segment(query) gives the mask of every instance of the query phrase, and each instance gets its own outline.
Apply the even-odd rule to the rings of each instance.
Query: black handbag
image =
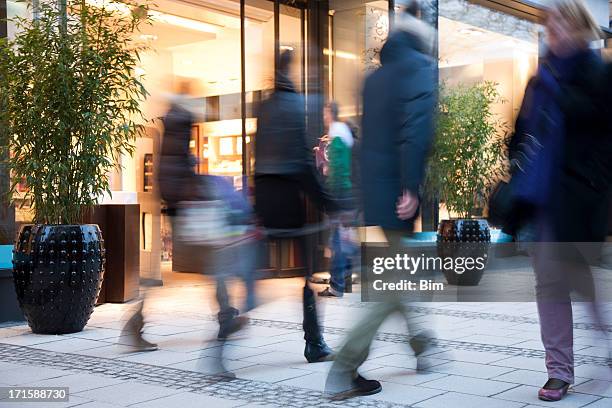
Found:
[[[531,213],[528,205],[518,200],[516,193],[518,187],[516,181],[515,175],[520,172],[524,172],[528,171],[529,166],[537,157],[542,147],[539,141],[533,136],[527,133],[518,133],[513,136],[510,147],[511,151],[510,172],[512,176],[509,182],[502,181],[497,184],[490,195],[488,205],[489,211],[489,215],[488,219],[491,224],[501,226],[503,232],[514,236],[520,226]]]

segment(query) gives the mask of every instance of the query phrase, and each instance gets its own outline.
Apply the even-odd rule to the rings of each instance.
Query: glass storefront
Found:
[[[379,53],[388,35],[391,15],[401,9],[403,0],[326,0],[322,1],[294,0],[157,0],[151,13],[153,24],[137,34],[138,40],[149,44],[150,50],[143,57],[138,71],[151,95],[144,105],[145,114],[150,120],[148,136],[138,141],[135,157],[122,159],[123,170],[113,176],[113,190],[134,193],[141,205],[143,229],[149,235],[141,237],[142,251],[150,251],[151,260],[170,257],[169,232],[161,219],[159,201],[155,196],[154,165],[163,131],[160,119],[167,108],[167,96],[176,90],[178,85],[188,81],[191,85],[194,107],[200,115],[193,127],[191,149],[198,162],[196,172],[228,177],[237,189],[243,188],[253,173],[257,125],[255,106],[273,90],[276,61],[282,51],[292,49],[297,58],[292,77],[297,89],[306,95],[312,143],[323,134],[320,111],[324,100],[334,100],[340,105],[340,117],[358,126],[362,110],[361,89],[364,78],[380,64]],[[525,85],[537,66],[541,28],[533,20],[508,14],[485,6],[487,1],[437,0],[437,5],[439,80],[450,84],[495,81],[506,103],[497,105],[496,111],[509,125],[513,124],[522,100]],[[27,14],[25,3],[6,0],[8,17]],[[12,35],[15,28],[8,24],[8,36]],[[163,241],[161,249],[153,243]]]

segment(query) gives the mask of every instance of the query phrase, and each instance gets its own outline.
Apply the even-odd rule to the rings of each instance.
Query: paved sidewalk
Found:
[[[251,324],[245,334],[228,342],[227,365],[239,378],[228,382],[219,376],[218,343],[214,340],[216,329],[213,289],[208,279],[198,275],[174,274],[168,286],[148,290],[146,338],[160,345],[160,351],[134,354],[119,332],[133,305],[108,304],[97,307],[86,329],[81,333],[59,336],[34,335],[23,325],[0,328],[0,385],[70,386],[70,403],[19,404],[0,401],[0,407],[59,407],[108,408],[126,406],[142,408],[239,407],[327,407],[340,406],[361,407],[478,408],[554,406],[560,408],[612,408],[612,372],[603,334],[594,330],[584,306],[575,306],[575,344],[577,381],[569,396],[560,403],[546,403],[538,400],[535,394],[546,378],[536,310],[534,303],[426,303],[413,308],[415,320],[432,322],[437,337],[427,356],[431,367],[426,373],[416,373],[414,359],[408,346],[404,322],[399,318],[389,319],[379,331],[368,362],[361,369],[363,376],[383,381],[383,393],[334,403],[321,394],[330,363],[307,364],[304,358],[301,322],[301,279],[263,280],[260,286],[264,304],[251,314]],[[368,305],[359,302],[359,293],[353,293],[342,299],[321,299],[319,303],[328,344],[338,347],[349,329],[364,313]],[[604,308],[611,321],[612,305],[608,304]]]

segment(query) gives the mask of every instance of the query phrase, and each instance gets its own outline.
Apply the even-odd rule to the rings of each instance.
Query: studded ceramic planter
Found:
[[[19,304],[33,332],[44,334],[58,334],[78,332],[84,328],[94,308],[103,280],[105,257],[104,243],[99,227],[95,225],[25,225],[21,229],[15,244],[13,260],[13,276]]]
[[[450,220],[442,220],[439,225],[437,236],[437,248],[438,256],[442,258],[451,258],[456,259],[461,258],[477,260],[479,258],[483,260],[485,267],[488,257],[488,251],[490,244],[491,238],[489,226],[486,220],[480,219],[452,219]],[[448,283],[452,285],[467,286],[474,286],[479,284],[484,272],[484,268],[477,268],[475,267],[471,270],[467,270],[462,273],[458,273],[453,270],[444,270],[444,274]]]

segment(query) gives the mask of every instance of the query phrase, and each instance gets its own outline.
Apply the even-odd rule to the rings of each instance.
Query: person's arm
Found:
[[[611,69],[598,64],[592,64],[583,67],[580,77],[580,82],[569,85],[564,85],[560,87],[557,100],[565,115],[575,118],[581,121],[594,122],[592,121],[600,122],[603,120],[608,120],[607,116],[611,113],[606,99],[610,96],[610,83],[609,74],[605,75]]]

